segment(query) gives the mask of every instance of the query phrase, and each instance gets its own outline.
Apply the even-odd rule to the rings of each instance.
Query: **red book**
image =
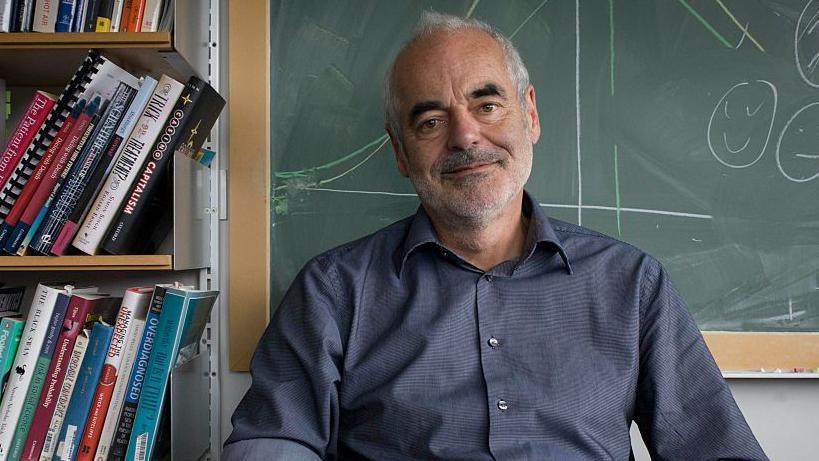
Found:
[[[123,7],[121,19],[120,21],[119,32],[129,32],[128,25],[133,5],[135,2],[135,0],[123,0]]]
[[[154,287],[135,287],[126,290],[114,328],[113,334],[105,361],[79,447],[77,454],[76,461],[93,461],[99,444],[102,431],[118,376],[118,369],[122,361],[122,355],[129,333],[134,327],[134,318],[145,318]]]
[[[131,7],[127,29],[128,32],[140,32],[145,8],[146,0],[134,0]]]
[[[109,316],[111,312],[119,306],[121,298],[115,298],[102,294],[78,294],[71,297],[66,313],[61,332],[58,338],[53,358],[46,376],[46,381],[33,417],[31,426],[24,447],[23,453],[20,459],[28,461],[38,461],[54,411],[57,398],[60,392],[69,360],[72,354],[76,340],[83,329],[85,322],[98,316]]]
[[[0,190],[3,187],[13,172],[19,161],[32,141],[40,127],[54,106],[56,99],[54,95],[41,91],[37,91],[32,98],[23,116],[17,125],[0,157]]]
[[[9,237],[11,232],[19,220],[56,155],[64,143],[85,106],[84,100],[80,100],[74,107],[37,165],[37,167],[23,188],[19,196],[0,227],[0,247],[1,249]]]

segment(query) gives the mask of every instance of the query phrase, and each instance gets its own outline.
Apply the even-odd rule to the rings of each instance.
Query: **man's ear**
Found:
[[[400,174],[405,177],[408,177],[408,168],[405,156],[402,151],[401,142],[397,135],[393,132],[389,126],[387,126],[386,130],[389,136],[391,144],[396,160],[398,169]]]
[[[532,144],[536,144],[539,139],[541,133],[540,128],[539,118],[537,110],[535,88],[530,84],[525,94],[526,102],[526,108],[525,113],[526,117],[526,121],[529,125],[529,133]]]

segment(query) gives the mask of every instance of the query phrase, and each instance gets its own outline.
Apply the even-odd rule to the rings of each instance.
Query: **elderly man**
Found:
[[[658,261],[633,247],[587,229],[547,218],[523,188],[530,174],[534,146],[540,135],[535,89],[529,84],[527,71],[511,43],[484,23],[429,12],[423,16],[419,31],[400,52],[386,80],[386,122],[400,173],[411,180],[422,203],[416,214],[371,235],[313,258],[297,277],[260,342],[251,365],[253,384],[233,416],[234,430],[224,449],[226,459],[361,459],[384,460],[437,459],[627,460],[632,457],[629,427],[636,420],[652,455],[658,459],[766,459],[735,403],[686,308]]]

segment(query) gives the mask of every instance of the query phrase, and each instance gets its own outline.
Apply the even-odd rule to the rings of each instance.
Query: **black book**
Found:
[[[175,152],[181,149],[199,151],[225,104],[225,100],[208,84],[196,77],[191,77],[160,132],[116,216],[104,237],[101,247],[104,251],[114,254],[153,254],[171,229],[172,223],[172,160]]]
[[[100,6],[100,0],[86,0],[87,3],[86,16],[82,31],[85,32],[96,32],[96,24]]]

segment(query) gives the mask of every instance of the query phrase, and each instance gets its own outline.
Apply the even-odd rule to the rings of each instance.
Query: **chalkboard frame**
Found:
[[[260,336],[269,321],[270,306],[270,268],[270,174],[269,129],[270,125],[269,24],[270,13],[267,1],[253,0],[229,7],[229,66],[230,162],[228,192],[229,202],[228,284],[229,296],[229,368],[234,371],[248,371],[251,357]],[[798,367],[819,368],[819,334],[803,333],[726,333],[704,331],[704,336],[719,366],[724,372],[779,368],[786,370]]]

